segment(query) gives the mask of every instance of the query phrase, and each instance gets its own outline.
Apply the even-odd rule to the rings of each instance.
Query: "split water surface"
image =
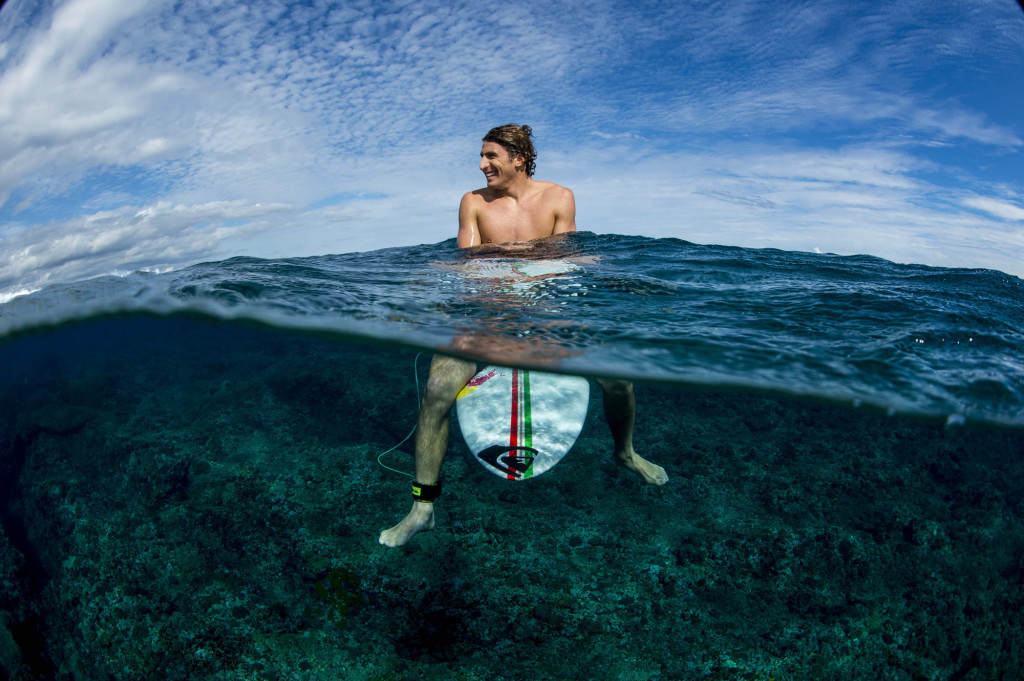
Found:
[[[580,234],[518,253],[459,254],[452,242],[372,253],[272,261],[239,258],[160,275],[142,274],[58,286],[0,305],[0,672],[17,679],[951,679],[1014,679],[1024,664],[1024,295],[1021,280],[998,272],[899,265],[878,259],[703,246],[680,241]],[[579,442],[557,468],[524,483],[502,481],[473,463],[453,427],[436,529],[395,550],[380,546],[376,536],[409,510],[409,481],[376,460],[412,429],[430,355],[439,351],[485,361],[636,381],[636,448],[671,476],[665,487],[645,486],[615,464],[597,389]],[[388,466],[412,472],[411,440],[383,457]]]

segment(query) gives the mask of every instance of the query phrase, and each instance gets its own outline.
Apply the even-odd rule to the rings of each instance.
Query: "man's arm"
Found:
[[[573,193],[570,189],[563,187],[558,187],[558,193],[554,209],[554,226],[552,234],[556,234],[568,232],[574,232],[576,229],[575,216],[575,202]]]
[[[481,240],[476,212],[473,207],[473,196],[471,191],[462,197],[459,210],[459,227],[457,241],[458,248],[466,248],[479,245],[481,244]]]

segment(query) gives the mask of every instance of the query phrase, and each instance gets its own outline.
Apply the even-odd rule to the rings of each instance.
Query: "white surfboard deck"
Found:
[[[567,260],[518,260],[503,258],[478,258],[452,268],[460,274],[471,291],[475,293],[481,292],[520,296],[526,301],[551,294],[546,287],[558,280],[563,288],[561,295],[578,295],[581,284],[573,281],[572,273],[581,270],[580,266]]]
[[[525,480],[549,470],[571,449],[583,427],[589,406],[589,382],[584,378],[536,371],[493,366],[487,366],[475,375],[457,396],[456,405],[461,431],[468,447],[478,461],[492,473],[508,480]]]
[[[476,279],[521,280],[525,278],[532,278],[573,272],[581,269],[578,265],[568,260],[553,259],[531,260],[519,260],[508,258],[477,258],[459,266],[458,271],[468,278]]]

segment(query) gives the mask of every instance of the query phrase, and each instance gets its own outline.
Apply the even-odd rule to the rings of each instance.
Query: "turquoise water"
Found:
[[[900,413],[1024,426],[1024,281],[996,271],[947,269],[897,264],[866,256],[851,257],[696,245],[677,240],[580,233],[509,256],[500,252],[466,255],[451,242],[366,253],[283,260],[236,259],[199,265],[171,274],[105,278],[51,288],[0,307],[0,332],[5,335],[109,313],[143,312],[253,321],[291,331],[320,331],[347,341],[363,341],[450,352],[472,358],[591,375],[615,376],[681,385],[751,389],[874,406]],[[532,277],[513,272],[511,262],[561,262],[563,271]]]
[[[272,261],[238,258],[164,274],[141,274],[57,286],[0,306],[0,500],[0,674],[16,678],[407,679],[1012,679],[1024,664],[1024,444],[1022,391],[1024,309],[1020,280],[998,272],[899,265],[878,259],[703,246],[683,242],[582,233],[526,252],[467,255],[450,242],[370,253]],[[453,427],[437,529],[394,551],[377,545],[377,535],[408,511],[408,480],[378,466],[377,456],[403,439],[413,424],[429,354],[437,349],[477,359],[637,381],[637,451],[667,468],[665,487],[645,487],[613,464],[598,389],[577,447],[555,469],[525,484],[503,482],[473,463]],[[408,443],[384,459],[397,469],[413,470]]]

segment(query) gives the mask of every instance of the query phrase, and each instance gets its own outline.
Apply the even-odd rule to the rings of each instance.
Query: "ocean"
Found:
[[[1024,281],[1001,272],[896,264],[879,258],[700,245],[679,240],[582,233],[516,250],[458,251],[454,241],[366,253],[272,260],[239,257],[159,274],[142,273],[55,285],[0,306],[0,677],[17,679],[609,679],[1018,679],[1024,661]],[[453,423],[434,529],[393,550],[376,539],[408,511],[414,423],[430,357],[439,352],[487,363],[634,381],[637,406],[634,439],[637,451],[669,472],[666,486],[646,486],[615,464],[599,389],[592,389],[588,419],[574,448],[556,468],[528,482],[504,482],[474,463]]]

